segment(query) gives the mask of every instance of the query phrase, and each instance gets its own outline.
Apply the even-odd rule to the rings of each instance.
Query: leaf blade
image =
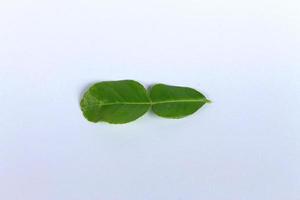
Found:
[[[177,119],[185,117],[194,113],[199,109],[206,103],[210,102],[205,96],[198,91],[192,88],[186,87],[174,86],[162,84],[156,84],[151,88],[150,93],[150,98],[152,102],[152,108],[153,112],[162,117],[169,118]]]
[[[80,103],[81,109],[85,118],[89,121],[93,122],[97,122],[102,121],[114,124],[120,124],[127,123],[133,121],[137,119],[143,115],[150,109],[151,103],[146,90],[141,84],[135,81],[131,80],[122,80],[118,81],[109,81],[101,82],[97,83],[90,87],[88,91],[84,95]]]

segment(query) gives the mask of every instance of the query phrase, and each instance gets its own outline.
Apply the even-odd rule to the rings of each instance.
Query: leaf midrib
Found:
[[[170,100],[162,101],[150,102],[152,101],[146,102],[121,102],[105,103],[100,103],[101,106],[114,105],[154,105],[158,104],[173,103],[188,103],[199,102],[210,103],[210,100],[206,99],[192,99],[194,100],[189,99],[187,100],[183,99],[181,100]]]

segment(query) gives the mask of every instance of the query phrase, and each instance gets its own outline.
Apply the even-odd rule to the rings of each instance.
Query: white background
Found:
[[[298,0],[225,0],[200,1],[196,0],[157,0],[151,1],[129,0],[55,0],[47,1],[1,0],[0,6],[0,200],[228,200],[300,200],[300,194],[300,42],[300,8]],[[203,92],[214,103],[206,106],[193,116],[180,120],[170,120],[159,118],[150,113],[133,123],[124,125],[92,124],[83,119],[79,106],[79,101],[83,91],[91,84],[99,80],[135,79],[147,86],[159,82],[193,87]]]

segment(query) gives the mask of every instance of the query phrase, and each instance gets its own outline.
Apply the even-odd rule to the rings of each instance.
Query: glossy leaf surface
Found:
[[[169,118],[182,118],[192,114],[195,112],[205,104],[210,102],[205,96],[196,90],[191,88],[185,87],[173,86],[162,84],[155,84],[151,89],[150,94],[150,98],[152,102],[152,108],[153,112],[162,117]]]
[[[90,87],[83,97],[80,104],[82,112],[86,119],[92,122],[97,122],[102,121],[110,123],[117,124],[127,123],[135,120],[140,117],[147,112],[151,105],[147,92],[143,86],[139,83],[135,81],[131,80],[122,80],[120,81],[108,81],[97,83]]]

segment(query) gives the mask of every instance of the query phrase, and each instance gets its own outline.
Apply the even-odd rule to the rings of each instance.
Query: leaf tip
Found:
[[[207,104],[213,103],[211,100],[207,99],[206,99],[205,103],[209,103]]]

